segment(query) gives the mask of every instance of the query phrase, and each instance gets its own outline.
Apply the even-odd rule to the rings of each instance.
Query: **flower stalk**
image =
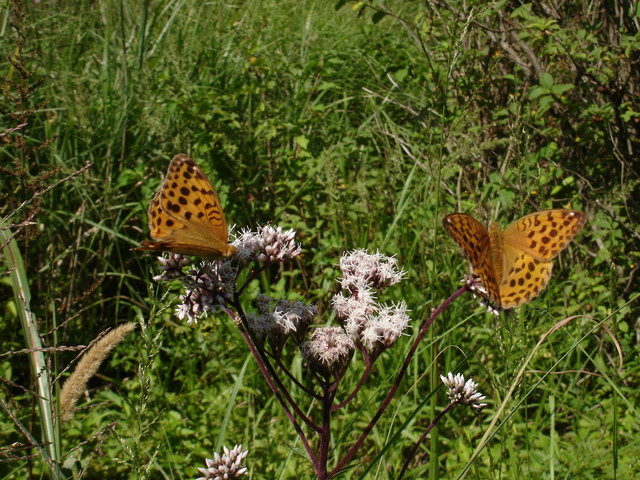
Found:
[[[162,260],[162,274],[154,278],[160,281],[179,279],[185,286],[185,293],[176,312],[179,318],[186,318],[189,323],[196,323],[207,313],[221,310],[227,313],[238,327],[267,384],[295,429],[320,480],[332,479],[350,463],[390,404],[404,377],[422,339],[435,320],[456,298],[469,289],[469,285],[465,285],[439,306],[420,328],[392,385],[369,422],[353,444],[341,458],[335,460],[333,469],[328,468],[333,414],[351,403],[368,380],[380,355],[395,344],[405,334],[410,322],[407,305],[403,302],[389,305],[378,302],[379,292],[403,280],[405,272],[398,268],[397,259],[378,253],[370,254],[363,250],[348,251],[340,260],[342,275],[339,281],[342,291],[333,297],[332,306],[339,326],[311,327],[318,313],[316,306],[285,299],[274,299],[260,293],[255,300],[256,311],[246,312],[241,299],[251,281],[272,264],[291,260],[302,251],[296,242],[294,230],[284,231],[280,227],[265,226],[254,232],[244,229],[233,243],[238,252],[234,259],[205,263],[184,273],[185,258],[173,254]],[[341,383],[356,353],[364,359],[364,368],[357,385],[339,402],[335,402]],[[281,360],[288,346],[298,349],[311,376],[310,382],[297,378]],[[308,416],[290,393],[285,378],[321,405],[321,413],[315,418]],[[244,282],[239,282],[240,273],[253,262],[263,262],[251,270]],[[459,377],[453,377],[451,381],[458,386]],[[312,442],[309,431],[316,437]],[[461,394],[467,392],[462,384]]]

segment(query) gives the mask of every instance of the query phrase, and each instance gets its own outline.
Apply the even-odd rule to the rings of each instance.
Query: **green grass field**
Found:
[[[197,479],[208,458],[239,443],[248,450],[246,479],[397,479],[406,463],[405,479],[628,479],[640,477],[639,349],[640,167],[640,7],[632,2],[537,2],[328,2],[305,0],[78,2],[11,0],[0,9],[2,63],[0,192],[2,255],[0,393],[0,478]],[[256,313],[258,294],[317,306],[312,328],[339,325],[331,301],[340,291],[340,256],[357,249],[395,257],[405,280],[374,293],[382,305],[406,303],[411,326],[373,362],[358,350],[337,384],[334,403],[343,402],[368,372],[352,402],[331,413],[330,429],[319,394],[324,379],[312,372],[292,337],[270,360],[291,400],[310,421],[328,427],[324,438],[300,420],[307,450],[248,348],[246,331],[222,311],[190,324],[174,314],[184,292],[180,282],[156,283],[161,267],[155,255],[131,250],[149,238],[147,210],[173,156],[185,152],[203,168],[217,190],[233,239],[269,224],[294,231],[302,253],[283,262],[252,261],[240,275],[240,283],[250,279],[233,312]],[[549,286],[534,300],[508,313],[493,316],[468,292],[453,301],[434,321],[408,357],[424,323],[460,286],[469,264],[441,224],[447,214],[463,211],[486,225],[496,220],[502,227],[527,214],[560,207],[586,212],[587,224],[555,261]],[[133,322],[137,328],[112,343],[80,389],[72,414],[62,417],[63,386],[89,347],[109,329]],[[459,405],[445,412],[414,453],[413,445],[450,402],[439,378],[450,371],[474,379],[488,406],[478,410]],[[341,464],[395,384],[397,389],[385,411],[348,461]],[[326,460],[326,469],[314,466],[309,450]]]

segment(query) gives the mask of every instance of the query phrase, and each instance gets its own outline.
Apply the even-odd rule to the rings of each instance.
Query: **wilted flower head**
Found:
[[[285,299],[281,299],[274,303],[274,299],[260,293],[256,300],[259,316],[253,315],[247,316],[249,327],[257,340],[262,341],[266,335],[275,353],[278,353],[289,337],[293,337],[299,345],[302,341],[317,312],[317,308],[313,305],[306,305],[299,301],[292,301]]]
[[[256,301],[256,306],[259,314],[247,313],[246,318],[249,330],[252,332],[254,340],[259,344],[262,345],[267,337],[270,333],[273,327],[274,320],[272,316],[272,305],[274,301],[273,298],[263,294],[258,294]]]
[[[161,262],[160,270],[164,272],[160,275],[152,277],[156,282],[167,282],[176,278],[179,278],[184,276],[183,268],[190,264],[190,257],[178,254],[170,253],[167,258],[160,256],[156,258]]]
[[[262,315],[258,315],[251,313],[247,313],[246,316],[248,327],[252,334],[254,340],[258,345],[263,345],[266,338],[272,327],[271,322],[268,316]]]
[[[256,301],[256,306],[260,314],[264,315],[270,313],[272,310],[272,305],[275,299],[264,294],[258,294]]]
[[[317,308],[313,305],[305,305],[300,301],[291,301],[284,299],[280,299],[276,304],[273,313],[275,325],[275,329],[285,336],[293,336],[301,341],[313,319],[317,313]]]
[[[459,373],[454,376],[450,371],[447,377],[441,375],[441,380],[448,389],[448,398],[453,402],[465,404],[477,409],[484,407],[487,404],[481,403],[486,397],[476,390],[478,385],[471,379],[470,379],[465,382],[464,376]]]
[[[198,318],[208,312],[213,312],[224,307],[227,301],[232,299],[235,282],[235,270],[227,260],[223,262],[203,262],[198,269],[192,269],[180,279],[186,287],[185,294],[179,298],[183,302],[177,309],[177,315],[181,320],[186,316],[189,323],[197,323]]]
[[[214,459],[206,459],[207,468],[198,468],[199,472],[205,475],[195,480],[229,480],[238,478],[247,473],[247,468],[242,466],[241,463],[248,455],[248,451],[242,451],[242,445],[236,445],[230,452],[225,445],[223,448],[224,454],[221,456],[214,452]]]
[[[341,283],[342,288],[351,292],[365,285],[375,288],[381,288],[389,286],[399,282],[403,277],[405,272],[397,269],[397,260],[393,257],[389,257],[378,252],[374,254],[370,254],[363,249],[359,249],[343,255],[340,261],[340,265],[343,275]]]
[[[355,349],[354,343],[344,332],[341,327],[323,327],[315,330],[312,334],[310,340],[301,345],[300,349],[303,357],[308,364],[310,368],[325,377],[332,375],[336,377],[340,377],[344,371],[352,357]]]

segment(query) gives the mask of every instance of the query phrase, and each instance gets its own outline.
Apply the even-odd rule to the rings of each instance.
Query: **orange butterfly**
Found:
[[[479,222],[469,215],[458,213],[451,214],[444,218],[443,223],[445,228],[462,250],[463,254],[469,259],[475,273],[480,277],[490,299],[499,307],[506,309],[517,307],[532,300],[544,289],[550,279],[552,268],[552,261],[568,244],[586,223],[586,215],[582,212],[563,209],[555,209],[533,213],[522,217],[511,224],[502,232],[497,223],[492,223],[488,230]]]
[[[226,222],[218,196],[201,168],[187,155],[177,154],[171,162],[164,183],[151,202],[148,211],[148,224],[153,241],[143,241],[142,246],[135,250],[154,251],[168,251],[183,255],[192,255],[215,259],[233,256],[237,251],[236,247],[228,244],[228,232]]]

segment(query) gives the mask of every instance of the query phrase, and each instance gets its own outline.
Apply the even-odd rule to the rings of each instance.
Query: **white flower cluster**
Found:
[[[214,458],[205,460],[207,468],[198,468],[199,472],[205,475],[195,480],[229,480],[238,478],[247,473],[247,468],[241,465],[242,461],[247,457],[249,451],[242,451],[242,445],[237,445],[230,451],[225,445],[223,448],[224,454],[221,456],[214,452]]]
[[[295,238],[296,232],[291,229],[285,232],[282,231],[281,227],[274,227],[267,225],[262,228],[261,232],[264,242],[264,246],[263,253],[258,258],[259,260],[275,262],[276,261],[284,261],[292,258],[300,254],[301,250],[300,245],[295,243]]]
[[[393,257],[389,257],[378,252],[371,254],[363,249],[357,249],[343,256],[340,261],[340,267],[343,274],[341,285],[344,290],[351,291],[359,289],[364,285],[374,288],[379,289],[396,284],[404,278],[405,272],[397,268],[397,260]]]
[[[340,286],[347,292],[335,295],[332,301],[333,307],[337,317],[346,332],[357,345],[361,345],[370,353],[377,354],[393,345],[408,326],[410,320],[407,305],[403,302],[389,306],[378,304],[373,290],[392,285],[402,280],[405,272],[397,268],[397,260],[379,253],[369,254],[364,250],[356,250],[343,256],[340,263],[343,275]]]
[[[300,254],[302,248],[295,241],[296,231],[291,229],[284,232],[281,227],[274,227],[269,225],[259,228],[256,232],[249,230],[242,230],[240,236],[232,243],[238,250],[235,258],[242,264],[247,264],[255,260],[271,262],[282,262],[290,259]]]
[[[333,375],[338,378],[342,376],[355,351],[355,346],[353,342],[344,332],[342,328],[338,327],[324,327],[313,330],[310,340],[301,345],[300,349],[303,357],[311,369],[321,374],[326,377]]]
[[[465,382],[464,376],[460,373],[453,375],[450,371],[447,377],[441,375],[441,380],[448,389],[448,397],[451,402],[466,404],[476,409],[486,406],[487,404],[481,403],[486,397],[476,390],[478,386],[471,378]]]

